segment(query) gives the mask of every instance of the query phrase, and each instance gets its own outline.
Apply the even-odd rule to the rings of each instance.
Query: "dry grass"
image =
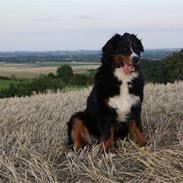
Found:
[[[79,91],[69,91],[65,93],[49,93],[45,95],[36,95],[31,97],[6,99],[0,100],[0,182],[66,182],[100,182],[104,183],[113,182],[119,182],[132,183],[141,182],[145,183],[154,182],[161,183],[183,182],[183,86],[183,82],[165,85],[158,85],[148,84],[145,88],[145,98],[143,107],[142,118],[145,129],[145,136],[151,140],[151,146],[145,150],[139,148],[129,139],[119,143],[119,148],[113,150],[114,156],[99,153],[99,148],[96,144],[90,151],[87,148],[79,152],[69,153],[66,144],[66,123],[72,113],[84,108],[86,99],[90,89],[86,89]]]
[[[63,65],[63,63],[57,63],[53,63],[53,65],[45,63],[37,64],[4,64],[0,63],[0,76],[10,77],[15,76],[18,78],[32,78],[40,75],[41,74],[47,74],[51,72],[56,73],[57,68],[61,65]],[[94,69],[98,68],[99,64],[85,63],[75,63],[75,65],[72,65],[74,72],[79,73],[83,73],[90,69]],[[66,62],[65,62],[64,64],[71,64]],[[54,65],[55,64],[57,65]]]
[[[32,78],[40,75],[41,74],[47,74],[51,72],[56,72],[57,67],[47,66],[48,67],[37,66],[33,64],[0,64],[0,76],[4,76],[9,77],[16,76],[18,78]]]

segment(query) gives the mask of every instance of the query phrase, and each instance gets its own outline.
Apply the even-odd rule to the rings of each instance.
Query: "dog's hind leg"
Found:
[[[147,140],[146,142],[144,135],[139,128],[138,128],[135,120],[132,120],[129,125],[129,132],[136,144],[140,146],[141,147],[145,146],[147,144]]]
[[[76,150],[78,150],[82,148],[86,145],[90,143],[91,140],[89,132],[87,128],[84,124],[84,120],[83,122],[80,118],[76,117],[72,119],[73,121],[72,120],[73,125],[72,123],[71,133],[70,131],[72,142]]]
[[[125,137],[127,137],[129,130],[129,125],[126,123],[120,123],[116,126],[115,131],[115,139],[118,140],[116,139],[124,140]]]
[[[114,129],[112,126],[109,131],[109,133],[106,137],[106,135],[101,138],[101,142],[100,142],[102,150],[105,152],[108,152],[114,145]]]

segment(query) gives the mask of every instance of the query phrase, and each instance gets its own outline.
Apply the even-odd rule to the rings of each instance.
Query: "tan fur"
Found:
[[[138,127],[137,129],[136,123],[135,121],[131,121],[129,127],[129,133],[131,134],[132,138],[135,142],[135,143],[141,147],[145,146],[147,143],[144,137],[144,135],[139,129]]]
[[[101,141],[101,147],[104,151],[108,152],[114,145],[114,128],[111,128],[111,134],[109,138],[105,139],[102,138]]]
[[[74,121],[73,127],[71,133],[72,138],[74,145],[77,151],[78,150],[82,148],[87,144],[91,142],[91,139],[89,133],[87,129],[83,123],[83,121],[77,118]]]

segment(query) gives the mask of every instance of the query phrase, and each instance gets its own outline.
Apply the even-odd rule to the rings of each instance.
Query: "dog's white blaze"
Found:
[[[132,58],[136,56],[137,58],[138,56],[133,50],[131,46],[131,53],[132,51],[131,58]]]
[[[120,122],[125,122],[130,111],[132,105],[138,103],[140,100],[141,99],[137,96],[133,95],[129,93],[129,87],[130,87],[128,83],[129,82],[134,78],[138,76],[138,73],[133,72],[129,75],[127,75],[123,72],[122,68],[116,68],[114,72],[114,75],[119,79],[117,80],[122,81],[122,83],[120,87],[120,95],[109,98],[109,106],[116,109],[118,117],[117,117]]]

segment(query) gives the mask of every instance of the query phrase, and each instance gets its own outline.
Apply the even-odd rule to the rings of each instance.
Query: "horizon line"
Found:
[[[77,51],[99,51],[102,49],[67,49],[69,50],[65,49],[61,49],[49,50],[30,50],[26,49],[28,50],[0,50],[0,52],[48,52],[63,51],[69,51],[71,52],[74,51],[72,52]],[[183,49],[183,46],[182,48],[180,47],[166,47],[168,48],[163,47],[163,48],[144,48],[144,50],[156,50],[160,49],[159,50],[163,49],[161,50],[170,49],[174,49],[178,50],[179,49]]]

